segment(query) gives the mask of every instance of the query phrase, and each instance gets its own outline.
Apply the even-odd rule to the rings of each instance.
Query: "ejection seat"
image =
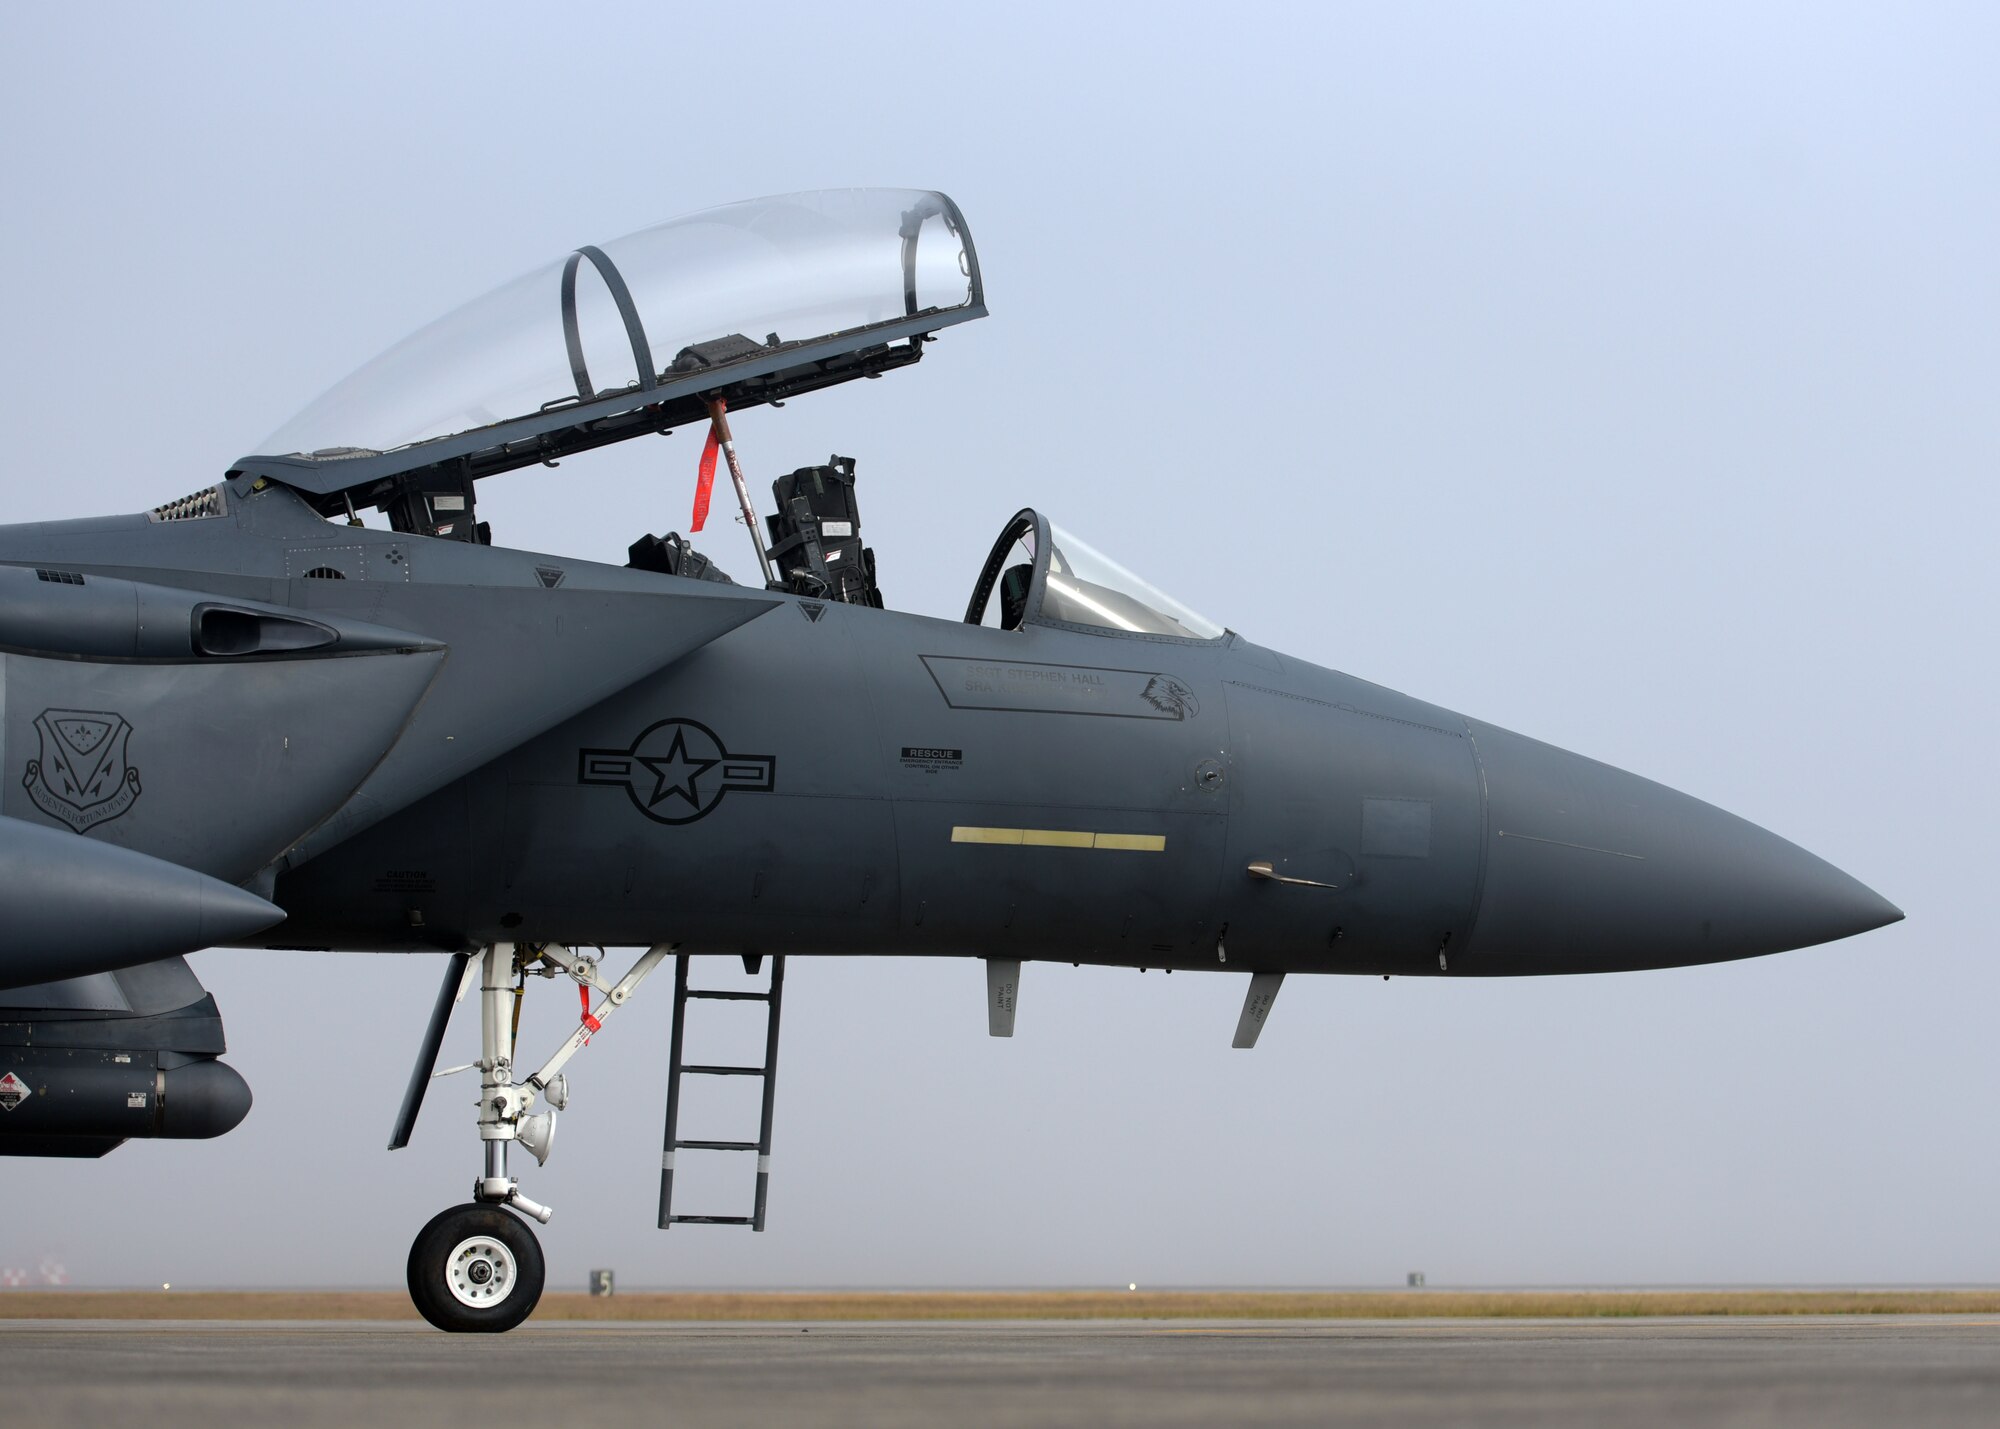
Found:
[[[1003,576],[1000,585],[1000,593],[1002,604],[1002,628],[1011,631],[1021,630],[1027,614],[1033,567],[1030,563],[1020,563],[1009,568]]]

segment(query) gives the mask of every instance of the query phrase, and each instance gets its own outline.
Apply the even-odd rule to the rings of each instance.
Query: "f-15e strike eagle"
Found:
[[[0,1152],[99,1157],[129,1138],[219,1136],[248,1111],[249,1089],[224,1062],[221,1017],[181,955],[211,945],[440,953],[443,979],[390,1144],[407,1141],[454,1004],[475,988],[482,1023],[475,1193],[422,1228],[407,1262],[412,1298],[446,1330],[506,1330],[533,1311],[545,1271],[509,1152],[546,1158],[570,1059],[668,956],[677,958],[659,1219],[763,1226],[784,963],[791,954],[956,956],[985,959],[991,1032],[1010,1033],[1021,965],[1029,959],[1209,971],[1248,982],[1236,1045],[1252,1044],[1288,973],[1485,977],[1641,969],[1745,958],[1847,937],[1902,916],[1862,883],[1759,827],[1645,779],[1254,644],[1193,612],[1031,508],[1006,518],[957,621],[884,609],[846,457],[779,476],[761,512],[733,448],[730,413],[912,365],[942,333],[987,312],[973,236],[955,203],[938,192],[867,190],[794,195],[719,208],[569,254],[420,331],[340,384],[208,488],[140,513],[0,528],[0,902]],[[721,459],[755,547],[754,583],[733,581],[680,535],[639,535],[624,567],[493,545],[476,509],[479,478],[682,427],[706,429],[696,529]],[[690,1065],[681,1054],[685,1019],[712,995],[760,1001],[769,1035],[756,1065]],[[759,1134],[723,1143],[678,1135],[680,1079],[710,1074],[761,1081]],[[735,1218],[674,1211],[675,1159],[706,1151],[755,1159],[754,1209]],[[529,977],[574,982],[583,1008],[575,1033],[542,1062],[519,1055],[515,1014]],[[764,990],[718,992],[689,984],[693,954],[739,955]],[[646,949],[620,976],[601,949]]]

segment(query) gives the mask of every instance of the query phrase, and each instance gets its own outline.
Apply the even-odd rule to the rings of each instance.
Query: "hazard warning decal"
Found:
[[[0,1109],[10,1112],[31,1095],[28,1085],[17,1077],[12,1071],[0,1076]]]

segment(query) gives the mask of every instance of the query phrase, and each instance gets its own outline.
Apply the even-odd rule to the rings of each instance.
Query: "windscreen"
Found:
[[[592,397],[641,386],[641,353],[653,379],[730,357],[683,355],[685,350],[736,338],[762,348],[806,342],[924,313],[966,307],[978,300],[977,268],[955,208],[942,194],[915,190],[863,189],[798,194],[739,203],[680,218],[600,245],[613,270],[566,255],[473,301],[409,337],[342,381],[255,449],[269,454],[375,453],[454,434],[580,400],[579,361]],[[751,349],[736,341],[721,350],[739,355]],[[563,299],[569,269],[569,320]]]
[[[1066,530],[1052,526],[1050,559],[1040,616],[1044,619],[1127,632],[1201,639],[1218,638],[1225,630],[1140,578]]]

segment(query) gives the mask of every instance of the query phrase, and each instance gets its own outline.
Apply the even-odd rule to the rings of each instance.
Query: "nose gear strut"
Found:
[[[495,944],[484,948],[473,965],[460,953],[448,970],[390,1146],[406,1144],[427,1081],[476,1067],[481,1076],[477,1123],[484,1154],[482,1174],[475,1180],[472,1203],[441,1212],[415,1239],[408,1266],[409,1289],[418,1310],[435,1326],[450,1331],[494,1331],[512,1328],[531,1314],[543,1288],[543,1257],[531,1228],[503,1207],[546,1225],[554,1212],[523,1195],[509,1168],[509,1147],[518,1141],[542,1162],[548,1155],[556,1114],[569,1100],[564,1068],[675,946],[653,945],[615,985],[602,976],[597,960],[556,944]],[[578,984],[582,1020],[553,1055],[524,1080],[514,1080],[519,1006],[529,972],[542,977],[570,976]],[[480,1060],[470,1066],[431,1072],[453,1002],[447,994],[456,980],[461,998],[475,972],[479,978],[482,1035]],[[550,1104],[547,1111],[533,1112],[538,1097]],[[593,1009],[591,990],[603,995]]]

